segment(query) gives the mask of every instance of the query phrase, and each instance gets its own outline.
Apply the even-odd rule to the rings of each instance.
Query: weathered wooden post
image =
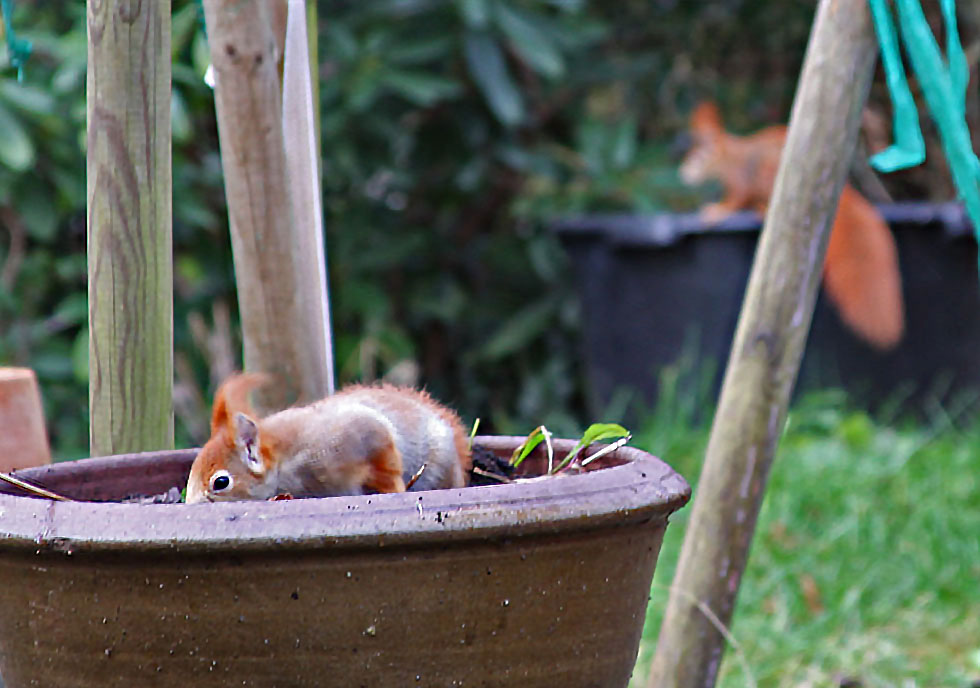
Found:
[[[87,144],[88,278],[90,342],[90,443],[93,456],[173,447],[172,235],[171,129],[170,120],[171,80],[171,5],[170,1],[136,3],[125,0],[88,0]]]
[[[265,409],[278,408],[294,401],[308,401],[324,396],[332,389],[325,300],[313,226],[296,220],[291,206],[282,125],[282,101],[270,7],[264,2],[233,0],[203,0],[215,77],[215,93],[221,150],[231,228],[237,286],[245,344],[245,369],[273,373],[274,384],[259,394],[259,401]]]
[[[832,219],[853,153],[861,111],[867,95],[877,49],[866,0],[820,0],[792,112],[788,135],[736,332],[692,512],[648,681],[648,688],[710,688],[716,682],[725,639],[695,603],[705,605],[724,625],[730,621],[769,471],[783,427],[813,312]]]

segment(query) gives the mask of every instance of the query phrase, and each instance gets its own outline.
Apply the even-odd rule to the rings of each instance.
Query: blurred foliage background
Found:
[[[628,0],[606,3],[579,0],[325,0],[320,2],[320,67],[326,227],[340,382],[382,378],[423,384],[487,431],[524,433],[542,422],[560,434],[573,434],[586,424],[575,277],[547,223],[558,215],[608,209],[643,211],[694,209],[704,199],[677,180],[672,142],[685,127],[686,112],[703,96],[720,100],[733,130],[746,131],[786,119],[814,8],[814,2]],[[85,228],[85,2],[17,1],[12,25],[35,46],[20,83],[0,47],[0,364],[32,366],[40,377],[55,454],[61,459],[82,456],[87,450],[87,366]],[[240,363],[240,340],[212,93],[202,80],[209,57],[197,2],[173,0],[173,130],[176,388],[178,445],[201,443],[207,431],[207,404],[216,382]],[[885,179],[887,189],[900,197],[949,198],[951,191],[941,154],[922,168]],[[975,57],[979,9],[970,6],[960,21],[964,43]],[[887,131],[888,102],[879,73],[870,107]],[[974,89],[967,104],[974,132],[979,108]]]

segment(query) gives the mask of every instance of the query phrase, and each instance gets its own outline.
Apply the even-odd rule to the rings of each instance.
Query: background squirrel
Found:
[[[257,420],[247,400],[248,391],[266,380],[263,375],[237,374],[225,381],[216,393],[211,420],[211,437],[194,460],[187,485],[186,502],[192,503],[204,501],[268,499],[284,492],[296,497],[352,495],[376,492],[404,492],[408,481],[425,465],[416,482],[411,487],[412,491],[464,486],[470,459],[468,440],[458,415],[420,390],[390,386],[351,386],[311,405],[287,409]]]
[[[900,275],[894,238],[877,209],[852,187],[845,183],[832,227],[824,267],[824,287],[846,325],[871,345],[884,351],[893,347],[902,339],[904,328],[904,310]],[[753,209],[764,214],[772,191],[786,134],[786,127],[779,125],[767,127],[754,134],[742,137],[725,131],[717,106],[709,101],[697,106],[691,115],[690,130],[694,141],[680,168],[681,179],[688,184],[698,184],[714,179],[720,180],[724,188],[722,201],[704,206],[700,214],[707,223],[716,223],[738,209]]]

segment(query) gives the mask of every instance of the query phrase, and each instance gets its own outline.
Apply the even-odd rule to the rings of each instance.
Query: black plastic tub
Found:
[[[560,220],[554,227],[574,262],[585,317],[584,346],[589,373],[593,411],[601,411],[620,387],[638,389],[649,404],[657,399],[659,371],[688,355],[702,367],[709,361],[714,367],[709,386],[717,395],[752,263],[761,220],[755,212],[742,212],[713,227],[705,227],[695,215],[593,215]],[[978,282],[977,247],[969,220],[960,204],[898,203],[878,206],[897,238],[906,308],[906,334],[896,349],[884,353],[874,350],[847,329],[821,290],[796,390],[832,387],[844,388],[860,403],[875,407],[887,402],[913,411],[980,390],[980,286]]]

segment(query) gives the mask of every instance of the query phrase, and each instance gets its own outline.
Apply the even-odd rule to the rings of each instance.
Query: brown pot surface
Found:
[[[668,517],[691,496],[687,483],[657,458],[625,447],[594,463],[608,466],[579,475],[507,485],[359,497],[187,505],[54,502],[15,495],[15,488],[0,487],[0,669],[9,688],[25,686],[568,686],[625,687],[636,658],[652,576]],[[195,449],[93,459],[19,471],[18,476],[78,499],[105,500],[161,492],[185,481]],[[507,456],[523,438],[483,437],[476,442]],[[557,441],[556,449],[568,451],[571,441]]]

